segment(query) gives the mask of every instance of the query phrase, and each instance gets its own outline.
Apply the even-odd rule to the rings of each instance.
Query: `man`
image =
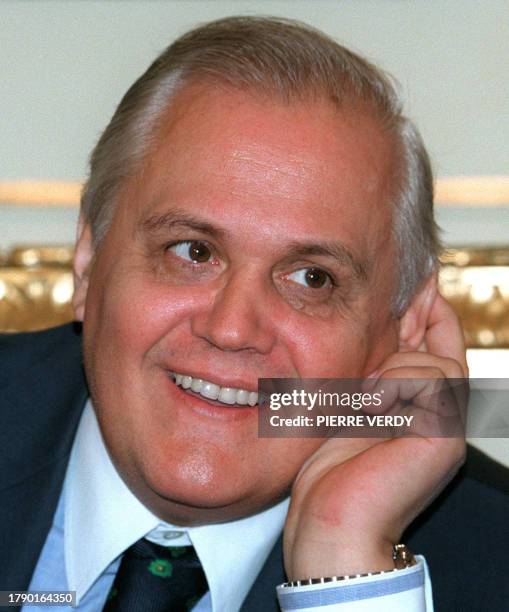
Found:
[[[404,117],[390,81],[376,68],[311,28],[277,19],[229,18],[197,28],[174,43],[128,91],[92,154],[90,176],[84,190],[75,259],[74,313],[83,326],[81,338],[69,327],[2,340],[13,365],[6,381],[17,381],[3,401],[5,467],[1,562],[2,590],[76,590],[80,610],[276,610],[275,587],[288,580],[278,591],[282,609],[432,610],[431,594],[425,561],[395,547],[403,541],[429,561],[437,609],[481,610],[507,600],[507,581],[486,566],[502,561],[499,543],[508,539],[501,516],[508,499],[491,480],[507,481],[504,471],[478,455],[473,470],[486,472],[486,484],[462,474],[427,514],[420,514],[455,475],[465,456],[461,438],[339,439],[258,437],[257,380],[264,377],[405,379],[463,378],[467,372],[461,327],[436,288],[437,237],[432,215],[431,175],[425,150],[413,125]],[[308,585],[299,581],[372,574]],[[482,503],[490,506],[490,520],[477,516]],[[284,560],[279,535],[284,525]],[[81,339],[86,385],[81,369]],[[449,541],[455,532],[461,544]]]

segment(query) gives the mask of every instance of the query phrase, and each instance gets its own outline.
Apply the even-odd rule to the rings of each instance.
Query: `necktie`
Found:
[[[198,558],[192,546],[174,547],[165,547],[152,543],[145,539],[141,539],[131,546],[124,554],[116,577],[102,612],[188,612],[208,589],[206,578]]]

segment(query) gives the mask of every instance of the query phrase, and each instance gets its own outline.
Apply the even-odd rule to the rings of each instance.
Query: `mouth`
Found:
[[[255,407],[259,402],[259,396],[258,392],[232,387],[220,386],[213,382],[203,379],[193,377],[185,373],[169,372],[170,377],[178,387],[191,396],[199,396],[213,405],[232,408]]]

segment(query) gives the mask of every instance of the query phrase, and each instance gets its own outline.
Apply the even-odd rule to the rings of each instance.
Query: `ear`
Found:
[[[89,275],[94,252],[93,246],[92,233],[89,224],[85,222],[80,214],[77,233],[77,240],[75,250],[73,266],[74,276],[74,292],[72,302],[75,319],[82,322],[84,318],[86,298],[88,289]]]
[[[434,271],[426,280],[418,291],[414,296],[409,306],[400,320],[399,333],[399,346],[400,350],[418,350],[424,339],[431,310],[438,293],[438,273]]]

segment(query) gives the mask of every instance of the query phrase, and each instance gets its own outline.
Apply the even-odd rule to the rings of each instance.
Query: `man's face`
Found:
[[[367,115],[339,111],[327,103],[283,105],[228,88],[188,86],[177,95],[143,168],[124,188],[111,227],[91,261],[84,317],[85,368],[103,434],[115,464],[134,493],[159,516],[180,524],[220,521],[251,513],[284,496],[301,465],[323,441],[315,439],[260,439],[257,434],[257,407],[229,405],[175,385],[173,373],[192,377],[193,387],[213,396],[220,386],[224,401],[247,401],[261,377],[358,377],[369,374],[396,346],[397,328],[389,310],[398,275],[391,229],[391,188],[396,161],[392,143]],[[85,258],[90,246],[85,238],[77,248]]]

